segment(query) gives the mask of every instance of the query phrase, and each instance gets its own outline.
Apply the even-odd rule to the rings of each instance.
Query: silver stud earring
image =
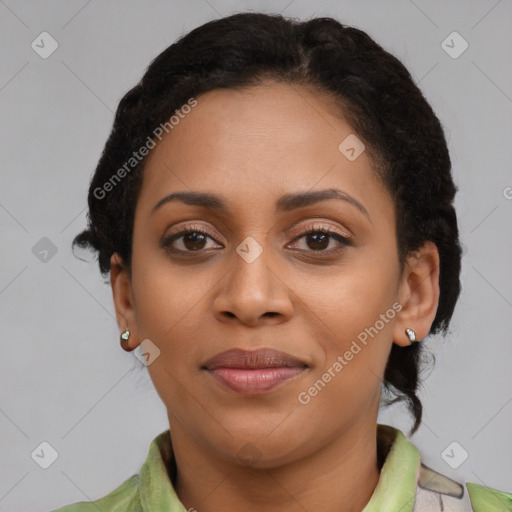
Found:
[[[407,328],[406,327],[405,332],[411,342],[413,342],[420,341],[416,339],[416,335],[415,331],[409,328]]]
[[[129,330],[125,330],[121,335],[120,337],[121,341],[121,343],[126,342],[127,342],[130,336],[130,332]]]

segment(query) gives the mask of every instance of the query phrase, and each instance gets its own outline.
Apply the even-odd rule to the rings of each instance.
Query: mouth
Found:
[[[219,354],[208,360],[202,369],[212,376],[216,382],[240,394],[247,395],[256,395],[269,392],[298,377],[306,371],[309,367],[305,362],[286,353],[270,349],[261,349],[254,351],[248,351],[240,349],[233,349]]]

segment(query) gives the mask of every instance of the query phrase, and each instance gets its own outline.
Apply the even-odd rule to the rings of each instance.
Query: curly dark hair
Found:
[[[123,173],[123,179],[113,183],[112,177],[133,156],[133,152],[155,138],[154,128],[163,124],[191,98],[218,88],[239,89],[259,84],[266,79],[307,86],[334,99],[338,114],[346,119],[365,144],[374,164],[375,171],[392,195],[397,213],[397,244],[401,269],[408,255],[429,240],[436,244],[440,258],[440,295],[437,312],[429,333],[446,332],[460,292],[461,247],[453,201],[457,190],[451,175],[451,161],[441,124],[404,65],[361,30],[345,25],[330,17],[314,18],[304,21],[267,14],[246,12],[210,21],[178,39],[151,62],[140,82],[126,93],[119,103],[111,132],[91,181],[88,197],[88,228],[75,237],[72,245],[97,250],[100,270],[104,277],[110,271],[110,256],[116,251],[130,269],[134,213],[142,181],[145,157]],[[415,420],[411,434],[417,430],[421,422],[423,408],[418,396],[420,358],[423,348],[421,342],[404,347],[393,344],[387,364],[382,389],[397,397],[385,405],[404,400]],[[103,196],[108,182],[112,183],[106,201]]]

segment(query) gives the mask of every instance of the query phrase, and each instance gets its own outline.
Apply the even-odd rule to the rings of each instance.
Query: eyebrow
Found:
[[[321,201],[333,199],[344,201],[355,207],[370,220],[370,216],[366,208],[355,198],[349,194],[339,189],[325,189],[325,190],[294,193],[284,195],[279,198],[276,203],[276,213],[287,212],[297,209],[315,204]],[[213,210],[222,211],[229,213],[229,209],[225,201],[219,196],[213,194],[200,192],[174,192],[167,195],[158,201],[152,209],[151,213],[153,213],[164,204],[175,201],[179,201],[185,204],[205,207]]]

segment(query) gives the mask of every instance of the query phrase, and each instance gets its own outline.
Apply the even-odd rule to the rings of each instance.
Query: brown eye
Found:
[[[190,232],[183,236],[183,243],[186,248],[190,250],[198,250],[204,248],[207,236],[199,232],[194,231]]]
[[[208,240],[216,241],[207,233],[197,229],[187,229],[164,238],[161,243],[161,246],[167,250],[174,253],[200,252],[202,251],[206,252],[213,247],[208,247]]]
[[[347,237],[343,236],[339,233],[325,228],[318,228],[314,227],[307,230],[294,240],[299,241],[304,239],[303,247],[296,247],[296,248],[310,252],[322,252],[329,253],[342,250],[346,246],[351,245],[351,243]],[[334,239],[334,247],[329,248],[329,246]]]
[[[316,250],[324,250],[328,247],[330,239],[331,238],[329,234],[322,232],[315,233],[309,234],[305,236],[306,242],[311,249]]]

